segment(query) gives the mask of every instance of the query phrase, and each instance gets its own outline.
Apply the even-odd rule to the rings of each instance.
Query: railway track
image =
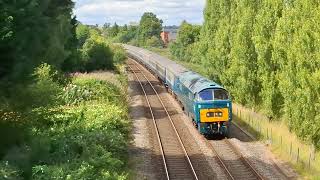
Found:
[[[153,85],[141,69],[136,61],[132,61],[129,64],[129,68],[134,74],[139,82],[144,93],[151,113],[159,143],[167,179],[199,179],[195,171],[173,122],[165,106]],[[221,166],[225,171],[229,179],[244,179],[248,180],[259,179],[267,179],[258,172],[248,159],[246,159],[238,149],[227,139],[223,139],[225,140],[211,141],[206,140],[213,151],[214,151]],[[253,136],[249,134],[236,124],[232,124],[250,139],[255,140]],[[282,174],[285,179],[289,179],[277,164],[273,163],[278,171]],[[151,104],[161,108],[164,110],[154,110],[151,105]],[[163,116],[167,116],[164,121]]]
[[[134,75],[138,81],[141,87],[147,102],[153,122],[157,137],[160,148],[166,179],[190,179],[199,180],[188,154],[173,122],[168,111],[167,110],[158,93],[155,89],[153,85],[143,72],[137,65],[135,61],[131,61],[127,64],[129,68]]]
[[[214,152],[217,156],[217,158],[223,168],[226,172],[230,179],[249,180],[264,179],[255,169],[251,164],[241,153],[228,139],[223,139],[225,140],[212,140],[208,142]]]
[[[232,122],[232,125],[236,128],[240,130],[238,131],[241,131],[246,137],[252,141],[256,141],[257,139],[252,135],[242,128],[236,123],[234,122]],[[282,178],[289,179],[294,179],[294,177],[291,177],[287,175],[277,163],[275,163],[271,158],[272,164],[272,166],[284,177]]]

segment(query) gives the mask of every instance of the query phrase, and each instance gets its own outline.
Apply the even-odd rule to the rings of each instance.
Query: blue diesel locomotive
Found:
[[[232,119],[232,103],[229,97],[229,93],[222,87],[214,82],[209,80],[194,72],[189,70],[178,64],[168,59],[144,49],[128,45],[124,45],[129,57],[141,63],[156,75],[165,85],[170,93],[175,96],[177,100],[181,103],[183,109],[193,122],[195,126],[201,134],[208,135],[214,135],[218,134],[228,136],[230,126]]]

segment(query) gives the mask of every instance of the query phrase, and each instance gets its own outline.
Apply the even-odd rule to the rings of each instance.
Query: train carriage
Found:
[[[134,46],[124,45],[130,57],[139,61],[153,72],[168,88],[170,92],[172,92],[181,104],[184,110],[193,122],[201,134],[208,135],[220,134],[226,136],[228,136],[229,131],[232,119],[232,103],[228,92],[221,86],[212,81],[207,79],[196,73],[187,69],[180,65],[168,59],[146,50]]]

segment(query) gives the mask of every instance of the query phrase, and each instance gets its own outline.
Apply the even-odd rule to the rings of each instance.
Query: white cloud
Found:
[[[86,24],[103,24],[107,22],[111,23],[116,22],[120,24],[127,24],[130,22],[138,22],[140,18],[144,12],[153,12],[160,18],[164,21],[164,25],[178,25],[183,21],[181,20],[186,20],[191,23],[201,24],[203,20],[203,9],[205,4],[205,0],[139,0],[75,0],[76,4],[75,11],[74,11],[77,16],[78,20]]]

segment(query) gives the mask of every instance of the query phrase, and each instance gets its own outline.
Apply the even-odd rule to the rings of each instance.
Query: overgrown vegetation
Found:
[[[7,137],[7,142],[1,141],[1,155],[2,159],[0,163],[2,167],[0,174],[0,178],[11,179],[48,179],[48,177],[55,179],[124,179],[128,176],[127,157],[127,147],[129,139],[129,135],[130,125],[127,116],[126,97],[122,91],[116,86],[105,81],[75,77],[64,87],[56,82],[48,72],[52,68],[48,65],[43,65],[36,70],[37,81],[33,86],[29,93],[40,96],[39,91],[44,94],[47,98],[37,97],[38,101],[33,102],[33,108],[25,111],[13,111],[10,109],[2,109],[0,115],[2,119],[1,126],[5,131],[1,131],[2,137]]]
[[[124,90],[109,82],[84,77],[70,77],[66,74],[77,71],[86,72],[97,70],[117,70],[126,57],[125,51],[119,46],[110,44],[101,34],[100,29],[80,24],[72,15],[73,2],[67,0],[62,3],[52,0],[43,1],[37,0],[30,1],[0,1],[0,57],[1,61],[0,72],[0,137],[0,179],[124,179],[128,178],[127,155],[127,149],[130,127],[127,116],[126,94]],[[119,76],[122,83],[124,83],[123,77]]]
[[[307,0],[293,1],[285,1],[280,0],[272,1],[267,0],[261,1],[228,1],[220,0],[216,1],[208,0],[205,10],[204,17],[205,21],[200,33],[199,40],[185,41],[183,37],[189,37],[192,33],[190,25],[184,24],[179,33],[177,42],[170,46],[172,54],[180,60],[200,64],[206,70],[205,75],[217,82],[223,84],[231,93],[235,101],[247,106],[255,108],[267,114],[270,120],[281,119],[286,120],[290,130],[294,131],[301,139],[311,142],[320,149],[320,113],[319,109],[320,99],[320,87],[319,83],[320,77],[320,61],[319,54],[320,44],[317,40],[320,34],[319,19],[319,2]],[[189,31],[184,31],[187,27]]]

